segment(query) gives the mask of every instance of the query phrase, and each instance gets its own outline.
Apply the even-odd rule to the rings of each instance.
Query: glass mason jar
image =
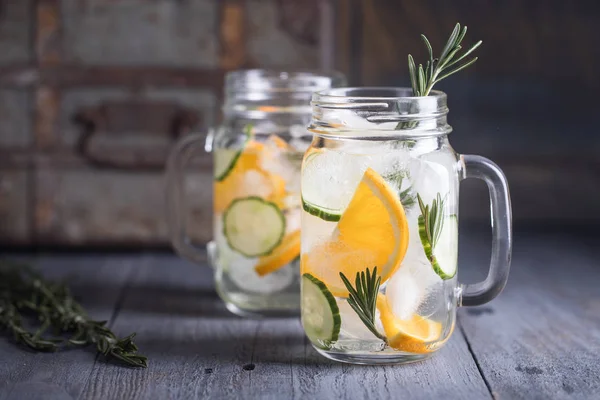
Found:
[[[507,181],[498,166],[484,157],[456,154],[447,139],[451,129],[446,120],[448,111],[445,94],[435,90],[427,97],[412,97],[411,89],[393,88],[339,88],[316,93],[312,99],[313,115],[309,130],[315,135],[310,148],[305,154],[302,167],[301,192],[303,205],[301,241],[301,313],[304,330],[315,348],[326,357],[339,361],[363,364],[403,363],[426,358],[443,346],[455,328],[456,307],[482,304],[494,298],[503,288],[508,276],[511,253],[511,208]],[[489,187],[493,226],[492,256],[489,274],[485,282],[463,285],[457,281],[459,182],[466,178],[483,179]]]
[[[345,84],[343,76],[336,73],[329,74],[256,70],[229,72],[226,77],[222,124],[209,132],[206,138],[205,150],[213,153],[213,222],[214,240],[207,245],[209,262],[215,270],[216,289],[230,311],[242,316],[255,316],[297,314],[299,310],[300,203],[300,168],[303,154],[310,144],[311,136],[306,130],[311,115],[310,100],[313,92]],[[172,152],[168,167],[168,202],[172,242],[179,254],[199,263],[203,262],[203,254],[191,244],[185,233],[185,205],[182,186],[183,171],[191,153],[205,138],[200,135],[192,135],[183,139]]]

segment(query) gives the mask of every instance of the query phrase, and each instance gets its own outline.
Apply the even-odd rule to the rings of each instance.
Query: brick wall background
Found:
[[[582,225],[600,222],[598,181],[600,141],[595,122],[599,88],[600,38],[594,28],[600,24],[600,7],[594,1],[531,0],[483,1],[395,0],[0,0],[0,245],[123,246],[154,246],[167,244],[163,207],[164,191],[162,182],[164,158],[174,139],[196,125],[203,131],[218,121],[224,73],[231,69],[257,67],[336,68],[347,74],[352,85],[409,85],[405,56],[410,52],[421,60],[425,55],[418,35],[424,31],[438,49],[457,20],[469,26],[469,39],[484,39],[477,66],[439,85],[449,93],[452,142],[458,152],[483,154],[497,161],[510,179],[516,224]],[[195,238],[201,242],[210,238],[210,193],[203,190],[210,182],[210,159],[200,155],[200,167],[188,178]],[[465,183],[460,215],[463,221],[484,221],[489,213],[485,190],[480,184]]]

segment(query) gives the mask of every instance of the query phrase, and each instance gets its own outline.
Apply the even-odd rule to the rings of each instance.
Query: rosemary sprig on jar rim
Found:
[[[478,57],[463,61],[482,44],[481,40],[476,43],[465,52],[461,54],[458,54],[462,48],[461,44],[467,32],[467,26],[461,27],[460,23],[457,23],[439,57],[434,58],[432,46],[426,36],[421,33],[421,37],[427,48],[429,56],[425,68],[420,63],[417,67],[411,54],[408,55],[408,64],[413,93],[414,96],[427,96],[430,92],[435,84],[451,75],[468,67],[477,61]]]

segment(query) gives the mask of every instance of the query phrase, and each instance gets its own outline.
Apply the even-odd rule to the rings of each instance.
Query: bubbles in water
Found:
[[[412,275],[410,267],[401,267],[386,284],[386,298],[391,309],[395,316],[401,319],[409,319],[415,313],[424,294],[424,290],[419,284],[416,278]]]
[[[260,154],[260,165],[262,169],[275,176],[281,177],[285,181],[286,189],[290,192],[299,193],[300,189],[300,176],[301,156],[290,150],[284,140],[276,136],[272,135],[264,143],[265,149]]]
[[[292,283],[294,276],[294,271],[290,265],[288,265],[264,276],[259,276],[254,270],[257,259],[246,258],[242,256],[233,260],[228,271],[229,278],[241,289],[247,292],[259,293],[266,294],[280,291],[288,286]]]
[[[344,338],[352,338],[364,340],[380,340],[374,336],[372,332],[368,329],[360,318],[345,299],[337,299],[337,300],[338,307],[340,311],[341,325],[340,334],[344,336]],[[380,324],[379,312],[376,310],[376,319]]]
[[[336,226],[337,222],[329,222],[303,211],[301,216],[302,222],[301,237],[302,253],[308,253],[314,246],[327,241],[330,240],[331,235]]]
[[[418,158],[413,158],[410,164],[410,179],[414,189],[421,197],[425,204],[430,204],[438,193],[443,197],[447,195],[449,198],[453,198],[457,192],[458,180],[457,174],[455,170],[456,160],[452,153],[445,151],[435,151],[423,155]]]
[[[257,258],[248,258],[238,253],[230,248],[224,235],[223,234],[221,218],[216,218],[214,235],[217,246],[216,253],[216,258],[217,268],[222,268],[223,272],[230,278],[233,283],[241,289],[247,292],[260,293],[266,294],[280,291],[290,285],[294,279],[294,269],[289,265],[267,275],[262,277],[255,272],[254,268],[258,260]]]

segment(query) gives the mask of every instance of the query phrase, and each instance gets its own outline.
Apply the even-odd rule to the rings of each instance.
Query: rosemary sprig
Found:
[[[384,177],[385,180],[393,183],[396,188],[398,188],[398,192],[400,200],[405,210],[409,209],[416,203],[416,199],[413,190],[412,186],[408,186],[406,189],[402,190],[402,185],[404,180],[407,176],[407,173],[403,172],[398,172],[390,174]]]
[[[417,68],[412,55],[409,54],[408,59],[409,72],[414,96],[427,96],[430,92],[435,84],[453,74],[461,70],[466,68],[476,62],[478,58],[476,57],[464,62],[462,61],[483,43],[479,41],[468,50],[459,56],[458,52],[462,49],[461,43],[465,36],[468,28],[465,25],[462,29],[458,22],[438,58],[434,58],[431,44],[425,35],[421,34],[421,37],[427,48],[429,56],[424,69],[421,63]]]
[[[343,273],[339,273],[341,278],[349,293],[348,303],[358,315],[368,329],[377,337],[387,342],[386,337],[377,331],[375,324],[375,320],[376,302],[381,281],[381,277],[377,277],[377,268],[375,266],[371,275],[369,268],[362,272],[357,272],[355,280],[355,288]]]
[[[417,194],[417,198],[421,212],[420,220],[423,220],[425,231],[425,235],[431,247],[432,252],[434,250],[442,231],[444,222],[444,212],[446,197],[442,198],[439,192],[436,197],[432,202],[431,206],[424,204],[419,194]]]
[[[117,359],[130,366],[147,367],[147,357],[137,354],[138,349],[133,340],[135,333],[120,340],[106,325],[106,321],[95,321],[89,318],[82,306],[75,301],[66,285],[44,280],[39,274],[26,265],[14,264],[0,261],[0,327],[8,331],[14,338],[17,343],[21,343],[34,350],[43,351],[55,351],[66,346],[84,346],[92,344],[105,356]],[[40,327],[32,333],[23,327],[23,316],[36,317]],[[48,328],[53,328],[55,337],[45,338]],[[65,333],[73,333],[66,342],[61,336]]]

